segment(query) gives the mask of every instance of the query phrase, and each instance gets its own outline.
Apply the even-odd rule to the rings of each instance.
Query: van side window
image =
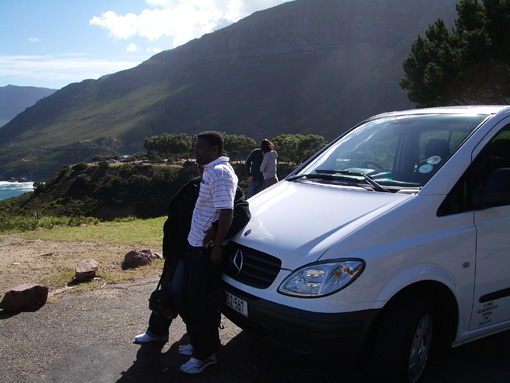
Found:
[[[475,159],[447,196],[439,208],[437,214],[439,216],[443,216],[461,213],[473,210],[473,196],[476,191],[486,187],[493,172],[499,169],[506,168],[510,168],[510,125],[507,125],[487,144]]]
[[[469,179],[470,167],[459,180],[447,196],[443,202],[440,206],[437,212],[437,216],[439,217],[461,213],[472,210],[472,202],[471,191],[469,187]]]

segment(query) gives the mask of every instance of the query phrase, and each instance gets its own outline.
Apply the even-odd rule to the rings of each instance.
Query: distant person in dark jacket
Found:
[[[172,298],[178,313],[186,323],[184,292],[183,288],[184,278],[184,258],[188,245],[187,237],[190,231],[192,216],[199,193],[203,166],[200,166],[200,176],[192,179],[180,189],[172,199],[169,206],[168,217],[164,224],[163,253],[165,260],[164,270],[168,269],[163,275],[162,288],[167,290]],[[162,317],[152,311],[149,321],[149,325],[146,332],[135,337],[135,343],[160,342],[167,342],[172,319]],[[229,237],[233,236],[247,224],[250,218],[249,206],[241,189],[237,186],[233,212],[233,220],[227,235]],[[178,347],[181,354],[191,355],[192,349],[188,345]],[[208,232],[208,238],[214,238],[217,222],[214,222]]]
[[[265,188],[264,178],[260,168],[263,158],[263,154],[261,148],[258,148],[253,150],[247,158],[245,162],[246,174],[248,178],[247,198],[249,198],[261,191]]]

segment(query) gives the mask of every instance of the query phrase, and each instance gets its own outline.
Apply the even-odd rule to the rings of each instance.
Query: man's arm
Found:
[[[213,243],[213,248],[211,258],[211,263],[220,263],[222,258],[222,244],[226,237],[233,219],[233,209],[222,209],[219,216],[218,225],[216,236]],[[204,246],[208,247],[210,243],[204,243]],[[203,240],[206,242],[206,239]]]
[[[254,155],[253,150],[249,155],[245,161],[245,168],[247,177],[248,177],[252,176],[252,172],[253,160]]]
[[[251,218],[251,214],[249,210],[249,202],[245,198],[244,194],[241,188],[238,185],[236,192],[233,211],[233,218],[229,230],[227,234],[227,238],[231,237],[238,233],[241,229],[247,225]],[[206,242],[214,241],[216,233],[218,226],[218,221],[212,222],[212,226],[206,233],[209,237]]]

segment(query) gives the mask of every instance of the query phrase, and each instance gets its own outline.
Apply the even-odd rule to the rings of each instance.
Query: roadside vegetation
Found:
[[[37,228],[45,228],[50,229],[55,226],[76,226],[132,217],[144,219],[166,216],[171,197],[187,182],[198,175],[195,162],[185,157],[191,157],[193,137],[182,134],[174,135],[164,134],[144,140],[147,151],[146,160],[136,160],[142,156],[139,152],[136,157],[128,157],[122,162],[104,157],[93,163],[80,162],[72,166],[66,166],[45,182],[34,182],[35,191],[0,202],[0,232],[33,230]],[[325,142],[322,137],[284,134],[272,139],[279,154],[278,175],[281,180],[310,156],[324,146]],[[239,185],[246,193],[247,183],[244,160],[258,144],[252,139],[244,136],[225,135],[225,148],[239,179]]]
[[[198,175],[195,162],[189,159],[194,139],[184,134],[172,135],[165,134],[146,140],[147,153],[125,158],[123,162],[107,157],[94,158],[97,162],[81,162],[63,168],[45,182],[35,182],[35,191],[13,198],[0,201],[0,243],[4,253],[14,257],[2,257],[0,265],[3,269],[0,293],[27,281],[47,285],[52,291],[65,290],[77,291],[99,288],[105,285],[140,278],[161,272],[163,261],[156,260],[146,267],[124,270],[122,266],[125,254],[134,249],[148,249],[161,254],[162,230],[171,197],[189,180]],[[282,135],[273,139],[279,155],[278,176],[283,178],[298,166],[304,160],[325,145],[324,139],[318,136]],[[246,193],[247,185],[244,160],[258,144],[249,137],[225,135],[225,148],[239,179],[240,186]],[[76,265],[81,261],[90,258],[95,259],[100,265],[95,279],[88,283],[75,284],[74,279]]]
[[[32,216],[9,216],[3,213],[0,213],[0,232],[21,232],[32,231],[40,228],[47,229],[51,229],[58,227],[68,226],[72,227],[95,224],[99,223],[99,220],[95,218],[75,217],[59,216],[61,217],[51,216],[37,217],[36,215]]]

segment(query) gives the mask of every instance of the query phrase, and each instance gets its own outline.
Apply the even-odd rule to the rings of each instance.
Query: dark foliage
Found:
[[[71,167],[66,167],[52,177],[45,183],[37,183],[34,193],[28,193],[20,197],[0,202],[0,208],[3,212],[15,215],[62,216],[89,216],[107,220],[121,217],[134,216],[141,218],[148,218],[161,216],[166,213],[171,196],[185,183],[197,174],[195,165],[190,162],[179,167],[123,164],[119,166],[110,166],[106,161],[95,165],[88,165],[84,163],[79,163]]]
[[[450,33],[443,20],[439,19],[427,29],[425,37],[419,36],[412,46],[410,54],[403,64],[405,75],[400,82],[401,88],[408,92],[408,98],[419,106],[435,106],[469,104],[508,104],[510,100],[510,38],[510,0],[462,0],[457,6],[458,17],[455,21],[455,26]]]
[[[0,201],[0,212],[7,216],[21,216],[40,217],[47,216],[92,217],[105,220],[128,217],[153,218],[166,215],[171,197],[187,182],[198,175],[196,163],[189,161],[177,166],[142,164],[138,165],[126,164],[112,166],[105,161],[96,165],[88,165],[84,163],[64,167],[61,171],[53,175],[46,183],[36,182],[34,192],[24,194],[20,196]],[[247,183],[244,162],[233,163],[241,187],[246,191]],[[294,164],[282,163],[278,165],[280,178],[283,178],[295,168]]]

